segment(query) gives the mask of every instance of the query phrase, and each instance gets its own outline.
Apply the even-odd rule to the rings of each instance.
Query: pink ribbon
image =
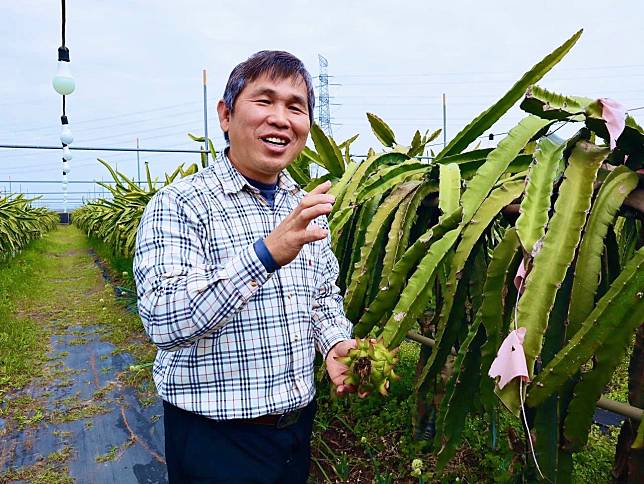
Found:
[[[519,290],[522,295],[524,288],[522,287],[523,283],[526,276],[526,270],[523,258],[515,276],[513,280],[515,286],[518,292]]]
[[[606,122],[607,129],[609,133],[610,140],[609,141],[611,150],[615,148],[617,140],[625,128],[626,110],[621,104],[614,100],[606,98],[600,98],[599,101],[602,106],[602,117]]]
[[[497,355],[490,368],[488,375],[493,378],[500,377],[498,384],[500,390],[508,383],[517,376],[521,377],[524,381],[528,381],[529,378],[523,344],[526,332],[526,327],[521,327],[516,330],[514,330],[505,338],[498,351]]]

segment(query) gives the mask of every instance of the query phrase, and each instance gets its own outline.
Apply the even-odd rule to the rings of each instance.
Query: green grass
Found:
[[[111,410],[116,403],[107,396],[111,389],[119,383],[113,382],[96,391],[90,400],[80,401],[77,395],[57,400],[51,410],[47,405],[48,392],[38,392],[39,388],[63,387],[71,384],[75,374],[81,371],[66,368],[64,363],[67,352],[49,354],[52,336],[71,337],[70,346],[86,344],[85,335],[96,327],[96,332],[116,346],[115,352],[130,351],[138,361],[151,361],[156,350],[147,340],[138,316],[128,311],[115,299],[112,285],[105,283],[102,275],[89,253],[91,246],[84,234],[74,226],[59,226],[44,238],[33,242],[17,256],[0,264],[0,416],[6,421],[3,431],[8,433],[44,424],[54,425],[75,420],[84,420],[86,428],[91,428],[93,417]],[[8,470],[0,476],[0,482],[26,480],[30,482],[62,483],[73,482],[67,473],[66,462],[73,448],[65,448],[60,452],[51,454],[32,466]],[[153,391],[149,370],[138,372],[123,371],[118,380],[137,385],[139,396],[147,403]]]
[[[33,298],[39,299],[44,281],[44,276],[56,262],[46,257],[47,249],[51,242],[46,238],[30,242],[28,247],[15,257],[0,263],[0,392],[7,388],[21,388],[32,378],[40,373],[48,344],[48,339],[42,337],[42,332],[38,321],[29,317],[29,309],[34,303]]]
[[[87,340],[81,336],[84,332],[73,326],[98,326],[103,338],[114,344],[117,352],[129,351],[139,363],[153,360],[155,352],[153,345],[148,342],[139,317],[128,311],[115,300],[112,286],[105,283],[100,271],[89,254],[90,243],[81,231],[73,226],[59,226],[42,239],[32,242],[22,253],[0,265],[0,399],[9,403],[0,409],[0,415],[29,415],[13,394],[38,377],[62,386],[71,382],[71,374],[64,366],[60,355],[53,359],[47,356],[51,337],[57,334],[74,336],[70,344],[83,345]],[[127,371],[122,379],[142,387],[141,392],[147,401],[150,388],[150,370],[131,375]]]

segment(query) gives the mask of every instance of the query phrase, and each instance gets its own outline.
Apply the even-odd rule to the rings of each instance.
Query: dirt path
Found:
[[[126,383],[137,379],[128,369],[134,358],[121,349],[132,343],[121,328],[129,324],[136,329],[137,317],[128,313],[115,301],[112,289],[106,286],[82,233],[72,226],[62,226],[49,234],[42,262],[42,287],[16,306],[19,316],[35,320],[42,329],[42,337],[49,340],[49,348],[39,375],[20,391],[6,393],[0,402],[0,483],[19,481],[55,483],[153,483],[166,482],[163,442],[162,408],[159,400],[150,393],[142,401],[140,391]],[[108,335],[113,341],[115,334],[124,340],[118,347],[107,341]]]

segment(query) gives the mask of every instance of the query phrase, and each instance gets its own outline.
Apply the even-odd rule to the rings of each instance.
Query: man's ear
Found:
[[[223,99],[219,99],[217,106],[217,110],[220,124],[220,126],[223,132],[227,132],[229,127],[231,113],[225,103]]]

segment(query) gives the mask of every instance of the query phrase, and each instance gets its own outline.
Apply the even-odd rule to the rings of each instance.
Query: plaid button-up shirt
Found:
[[[178,407],[218,420],[253,417],[290,411],[307,405],[314,397],[314,357],[316,347],[324,356],[335,343],[351,337],[351,324],[344,315],[341,295],[335,283],[338,273],[338,262],[330,249],[330,238],[305,245],[294,261],[269,274],[255,253],[253,242],[269,234],[299,203],[305,194],[285,172],[279,175],[274,207],[270,206],[222,154],[206,169],[161,189],[147,205],[138,228],[134,265],[139,312],[147,333],[159,349],[153,368],[153,376],[160,397]],[[312,222],[328,229],[326,217],[320,217]]]

